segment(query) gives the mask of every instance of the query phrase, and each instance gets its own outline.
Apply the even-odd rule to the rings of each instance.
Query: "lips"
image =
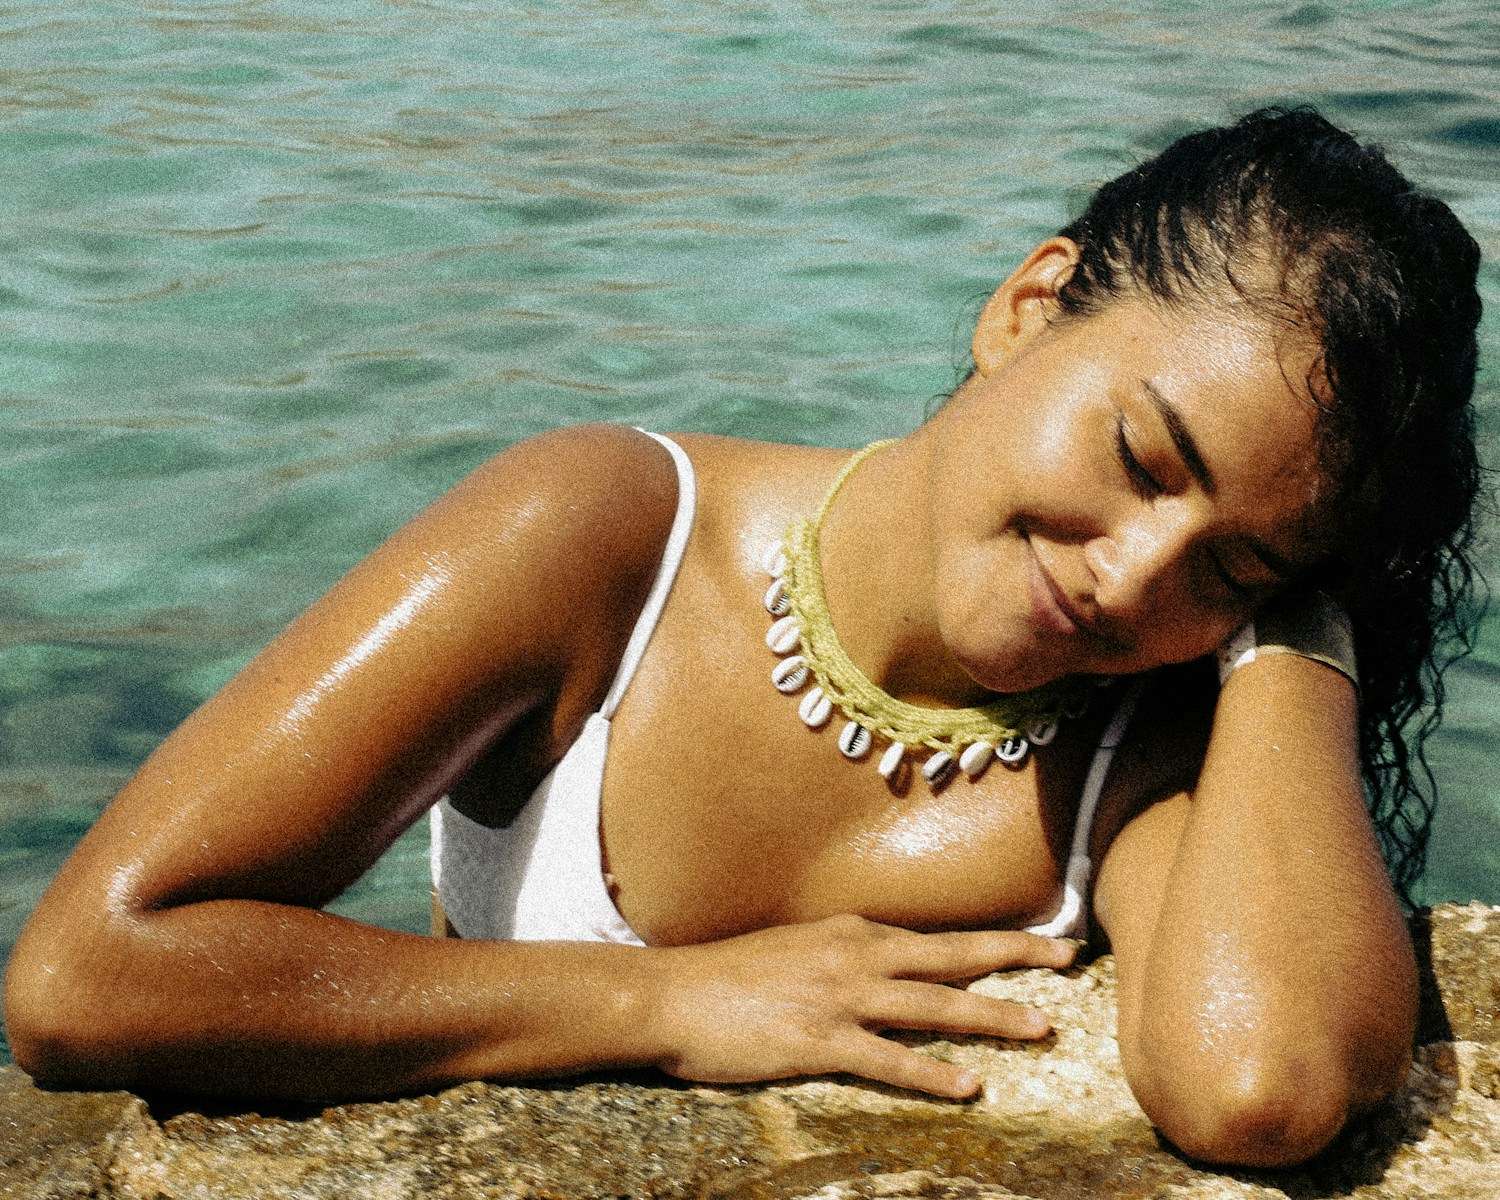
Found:
[[[1031,541],[1027,537],[1026,542],[1029,553],[1029,587],[1034,619],[1039,626],[1063,635],[1074,635],[1084,626],[1076,611],[1067,601],[1061,590],[1042,564]]]

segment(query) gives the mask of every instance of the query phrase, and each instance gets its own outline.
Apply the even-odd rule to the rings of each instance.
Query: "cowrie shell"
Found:
[[[787,654],[796,648],[800,640],[801,632],[800,624],[794,615],[787,615],[774,622],[766,633],[766,644],[776,654]]]
[[[996,755],[1000,760],[1009,764],[1016,764],[1024,759],[1030,747],[1026,737],[1013,737],[1005,740],[996,750]]]
[[[806,725],[814,729],[819,728],[829,720],[832,710],[832,704],[820,687],[814,687],[803,699],[799,706],[799,715]]]
[[[995,748],[991,743],[980,741],[967,746],[960,756],[959,762],[962,770],[971,778],[976,778],[985,771],[994,753]]]
[[[872,739],[870,731],[855,721],[849,721],[843,726],[838,741],[838,746],[841,753],[850,760],[857,760],[865,756],[871,747]]]
[[[771,671],[771,680],[776,689],[785,694],[793,694],[805,684],[809,675],[809,670],[802,655],[796,654],[780,661]]]
[[[785,574],[786,562],[786,556],[781,542],[777,541],[768,545],[761,558],[761,565],[768,575],[779,576]]]
[[[954,766],[954,757],[950,752],[940,750],[933,753],[924,763],[922,769],[923,776],[929,783],[936,784],[947,778],[951,773]]]
[[[1046,746],[1054,740],[1058,731],[1058,724],[1056,720],[1035,723],[1027,727],[1027,740],[1034,746]]]
[[[787,614],[791,608],[791,601],[787,593],[784,579],[776,578],[768,588],[763,599],[763,604],[767,611],[776,617],[781,617]]]
[[[880,775],[889,781],[900,767],[906,748],[902,743],[894,742],[883,753],[877,768]]]

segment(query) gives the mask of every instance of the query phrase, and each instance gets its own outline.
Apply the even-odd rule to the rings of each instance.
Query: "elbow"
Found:
[[[74,1057],[68,1048],[76,1043],[68,1010],[66,989],[58,986],[44,964],[36,964],[18,952],[13,956],[6,973],[4,999],[6,1034],[15,1064],[40,1084],[64,1083],[68,1074],[61,1065]]]
[[[106,1084],[90,1075],[86,1068],[86,1056],[81,1052],[81,1041],[60,1025],[14,1016],[7,1002],[7,1036],[15,1064],[39,1086],[46,1088],[105,1088]]]
[[[1346,1123],[1347,1110],[1334,1103],[1321,1103],[1303,1096],[1266,1096],[1254,1094],[1230,1097],[1215,1110],[1188,1122],[1177,1122],[1178,1128],[1162,1128],[1162,1132],[1188,1156],[1214,1165],[1271,1169],[1295,1167],[1307,1161],[1328,1146]]]
[[[1189,1157],[1222,1166],[1265,1168],[1288,1168],[1302,1164],[1326,1148],[1342,1130],[1351,1114],[1350,1093],[1336,1070],[1325,1070],[1303,1063],[1269,1066],[1243,1062],[1238,1070],[1213,1084],[1185,1086],[1174,1102],[1171,1098],[1158,1099],[1146,1111],[1163,1135]]]
[[[51,1087],[112,1088],[129,1086],[134,1074],[129,1054],[122,1054],[112,1007],[90,999],[99,989],[90,972],[69,963],[69,956],[48,954],[35,940],[22,937],[5,973],[4,1006],[7,1037],[15,1063],[39,1085]]]

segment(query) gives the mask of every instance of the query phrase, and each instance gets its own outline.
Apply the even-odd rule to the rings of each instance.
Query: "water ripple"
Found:
[[[846,445],[907,428],[954,379],[973,306],[1025,251],[1074,215],[1088,191],[1169,137],[1267,101],[1314,102],[1392,150],[1403,168],[1450,198],[1485,249],[1483,355],[1493,365],[1500,347],[1500,19],[1482,3],[1128,4],[882,0],[855,8],[826,1],[762,10],[723,0],[643,5],[436,0],[297,6],[278,0],[158,0],[135,6],[83,0],[61,7],[7,6],[1,38],[0,414],[5,485],[26,516],[0,530],[3,713],[28,731],[16,770],[115,772],[347,566],[440,491],[510,441],[562,422],[595,418]],[[1478,731],[1500,727],[1500,615],[1489,617],[1477,658],[1454,674],[1443,809],[1464,819],[1434,833],[1435,895],[1500,894],[1472,831],[1498,834],[1490,792],[1500,761]],[[43,730],[64,715],[103,758],[52,760]],[[1500,430],[1494,366],[1481,377],[1481,424]],[[19,788],[21,806],[62,802]],[[1494,538],[1485,565],[1500,578]]]

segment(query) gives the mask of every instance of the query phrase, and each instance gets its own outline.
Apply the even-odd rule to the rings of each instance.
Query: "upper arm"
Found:
[[[474,760],[521,717],[551,702],[584,658],[614,653],[619,609],[644,598],[675,510],[677,481],[671,460],[657,443],[625,428],[587,425],[527,440],[494,457],[398,531],[288,627],[215,696],[195,711],[149,758],[79,846],[45,897],[32,924],[73,924],[120,909],[137,912],[197,900],[240,897],[319,906],[347,886]]]
[[[1191,807],[1191,794],[1206,748],[1212,695],[1200,682],[1179,688],[1151,687],[1143,697],[1107,780],[1095,829],[1093,915],[1115,958],[1119,1036],[1122,1058],[1130,1059],[1134,1046],[1145,970],[1174,862]]]
[[[1171,868],[1186,822],[1191,799],[1186,791],[1178,790],[1150,799],[1112,840],[1097,870],[1094,895],[1094,913],[1114,955],[1116,972],[1117,1036],[1127,1074],[1135,1064],[1142,993],[1149,953],[1167,888]]]

